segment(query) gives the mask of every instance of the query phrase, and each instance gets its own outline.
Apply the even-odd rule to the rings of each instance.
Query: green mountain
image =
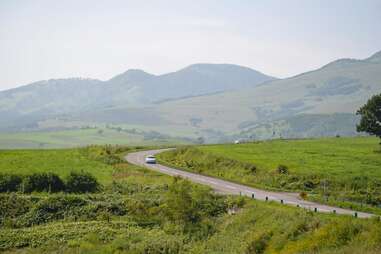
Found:
[[[236,137],[248,137],[250,133],[258,138],[266,138],[274,136],[274,131],[276,137],[282,136],[291,137],[304,136],[309,132],[313,136],[333,135],[342,133],[346,135],[356,135],[355,124],[357,120],[354,114],[359,107],[366,102],[370,96],[381,92],[381,51],[364,60],[344,59],[338,60],[328,64],[317,70],[301,74],[290,78],[268,82],[253,88],[174,101],[160,104],[157,109],[159,115],[165,116],[164,120],[179,125],[196,127],[200,133],[203,130],[218,130]],[[305,129],[307,122],[299,119],[310,119],[312,115],[316,124],[312,125],[309,129]],[[278,128],[270,127],[276,123],[283,126]],[[298,120],[298,127],[294,127],[296,116]],[[263,132],[263,125],[267,125],[267,131]],[[311,128],[318,129],[312,132]],[[196,121],[198,125],[191,124]]]
[[[83,112],[94,111],[120,106],[132,108],[146,106],[158,101],[241,89],[255,86],[265,81],[274,80],[274,78],[246,67],[224,64],[196,64],[175,72],[156,76],[140,70],[129,70],[107,81],[74,78],[42,81],[6,91],[0,92],[0,129],[24,128],[42,120],[64,115],[77,115]]]
[[[3,132],[79,130],[89,128],[105,128],[112,131],[116,130],[140,136],[144,139],[155,137],[163,140],[170,137],[189,141],[198,139],[208,142],[229,142],[235,139],[263,139],[285,137],[307,137],[341,135],[357,135],[355,128],[358,119],[355,115],[356,110],[373,95],[381,92],[381,51],[364,60],[350,59],[339,59],[316,70],[285,79],[276,79],[246,67],[224,64],[195,64],[175,72],[162,75],[153,75],[140,70],[129,70],[107,81],[84,79],[67,79],[42,81],[18,88],[0,92],[0,128]],[[107,141],[104,130],[102,140]]]

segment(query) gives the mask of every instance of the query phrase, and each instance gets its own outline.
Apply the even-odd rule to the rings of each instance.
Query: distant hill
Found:
[[[338,59],[318,69],[285,79],[277,79],[246,67],[227,64],[194,64],[175,72],[161,75],[153,75],[140,70],[129,70],[107,81],[88,79],[66,79],[42,81],[6,91],[0,92],[0,131],[36,131],[78,129],[92,127],[119,129],[132,133],[155,133],[155,136],[181,138],[197,140],[201,137],[207,142],[229,142],[237,138],[248,139],[263,139],[285,137],[300,137],[346,135],[356,135],[355,125],[358,120],[354,112],[373,95],[381,92],[381,51],[363,60],[353,59]],[[145,135],[144,139],[149,139],[150,135]]]
[[[244,88],[253,87],[265,81],[274,80],[274,78],[246,67],[224,64],[195,64],[175,72],[162,75],[153,75],[140,70],[129,70],[107,81],[74,78],[66,79],[55,79],[37,82],[21,87],[0,92],[0,129],[6,125],[11,128],[24,123],[25,119],[40,120],[50,116],[66,114],[77,114],[88,111],[120,106],[137,107],[146,106],[155,102],[168,99],[173,99],[233,90],[238,90]]]
[[[157,110],[159,115],[165,116],[164,120],[181,125],[190,125],[197,119],[197,128],[202,135],[202,130],[217,130],[237,136],[241,133],[244,137],[253,136],[260,138],[267,138],[283,136],[296,137],[304,137],[307,133],[311,136],[319,136],[339,134],[356,135],[355,124],[357,119],[354,115],[355,111],[373,95],[381,92],[381,51],[364,60],[346,59],[338,60],[328,64],[317,70],[298,75],[290,78],[272,81],[252,88],[212,95],[173,101],[161,104]],[[310,130],[306,129],[307,121],[302,119],[308,119],[316,123]]]
[[[228,64],[194,64],[176,72],[163,75],[151,80],[144,87],[147,91],[152,93],[152,101],[177,98],[185,96],[191,96],[202,95],[211,93],[229,91],[255,87],[257,85],[267,81],[274,80],[274,78],[263,74],[250,68]]]

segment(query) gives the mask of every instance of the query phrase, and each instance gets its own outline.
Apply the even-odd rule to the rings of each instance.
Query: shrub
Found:
[[[18,190],[20,185],[22,181],[22,179],[20,176],[11,174],[0,174],[0,192],[13,192]]]
[[[88,204],[86,200],[79,196],[63,195],[59,194],[58,196],[50,196],[47,198],[41,200],[30,209],[25,215],[21,217],[18,221],[19,226],[29,226],[41,224],[52,221],[56,220],[65,219],[65,217],[77,217],[84,213],[83,210],[79,210]]]
[[[254,165],[249,163],[245,165],[245,168],[251,172],[253,175],[257,170],[257,169],[256,165]]]
[[[299,194],[300,198],[302,198],[303,200],[307,199],[308,194],[306,192],[302,192]]]
[[[264,233],[260,233],[253,236],[253,239],[249,242],[247,247],[245,253],[250,254],[263,254],[266,249],[268,245],[268,243],[271,238],[272,234],[268,232],[262,232]]]
[[[303,184],[306,189],[310,190],[314,188],[315,188],[315,183],[309,180],[308,180],[303,183]]]
[[[18,220],[18,216],[20,216],[25,213],[29,211],[29,210],[32,206],[32,202],[30,198],[19,195],[13,193],[11,194],[1,194],[0,197],[0,228],[3,226],[9,227],[13,227],[14,225],[14,221]]]
[[[278,173],[281,174],[288,174],[289,171],[287,166],[285,165],[279,165],[277,169]]]
[[[24,192],[30,193],[31,192],[35,191],[42,192],[40,191],[52,192],[56,192],[63,191],[65,188],[64,182],[60,179],[60,177],[53,173],[35,173],[33,174],[25,177],[24,182]]]
[[[100,186],[95,177],[88,173],[84,172],[76,173],[78,172],[71,172],[67,179],[66,184],[66,191],[74,193],[76,193],[97,192],[99,190]]]
[[[107,145],[101,146],[97,145],[94,145],[81,149],[81,151],[86,157],[90,159],[95,160],[111,165],[119,164],[124,162],[124,160],[120,155],[131,149],[130,147],[122,146],[115,146]]]

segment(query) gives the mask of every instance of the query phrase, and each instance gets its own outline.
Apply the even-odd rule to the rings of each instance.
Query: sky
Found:
[[[339,58],[365,58],[376,52],[381,50],[381,0],[318,0],[314,1],[290,0],[191,0],[147,0],[143,1],[115,0],[68,0],[62,1],[40,0],[0,0],[0,91],[37,81],[55,78],[79,77],[106,80],[129,69],[141,69],[154,74],[161,74],[175,71],[195,63],[229,63],[243,65],[273,76],[284,78],[315,69]]]

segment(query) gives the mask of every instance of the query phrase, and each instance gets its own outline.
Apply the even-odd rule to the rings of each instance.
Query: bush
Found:
[[[28,212],[32,206],[33,205],[31,199],[28,197],[26,197],[13,193],[11,194],[0,194],[0,229],[2,226],[7,227],[12,227],[15,225],[15,221],[19,220],[18,216],[20,216]]]
[[[267,232],[264,232],[255,234],[252,238],[251,241],[250,240],[246,249],[245,253],[250,254],[261,254],[265,251],[272,236],[272,233]]]
[[[76,173],[78,172],[71,172],[67,179],[66,184],[66,191],[68,192],[77,193],[96,192],[99,190],[100,186],[95,177],[88,173],[84,172]]]
[[[257,170],[257,169],[256,165],[248,163],[248,164],[245,165],[245,168],[251,172],[253,175]]]
[[[300,198],[303,198],[301,199],[306,200],[308,195],[306,192],[302,192],[299,194]]]
[[[22,181],[22,177],[17,175],[7,174],[0,174],[0,192],[14,192],[20,189],[19,188],[19,187]]]
[[[18,221],[19,226],[29,226],[41,224],[56,220],[65,219],[65,217],[78,217],[85,213],[80,209],[86,206],[88,202],[86,200],[79,196],[63,195],[59,194],[58,196],[50,196],[47,198],[41,200],[30,209],[25,215],[21,217]]]
[[[306,189],[310,190],[315,188],[316,187],[314,182],[313,182],[309,180],[305,181],[303,184],[305,189]]]
[[[88,158],[92,160],[96,160],[102,162],[106,164],[113,165],[121,163],[125,162],[124,161],[124,159],[120,156],[131,149],[130,147],[122,146],[115,146],[107,145],[101,146],[97,145],[93,145],[85,148],[81,149],[81,152]]]
[[[35,173],[33,174],[25,177],[24,182],[24,192],[30,193],[31,192],[35,191],[39,192],[43,191],[50,192],[57,192],[65,190],[65,186],[63,181],[61,180],[59,176],[53,173]]]
[[[288,172],[288,167],[285,165],[279,165],[277,169],[278,173],[281,174],[288,174],[289,170]]]

